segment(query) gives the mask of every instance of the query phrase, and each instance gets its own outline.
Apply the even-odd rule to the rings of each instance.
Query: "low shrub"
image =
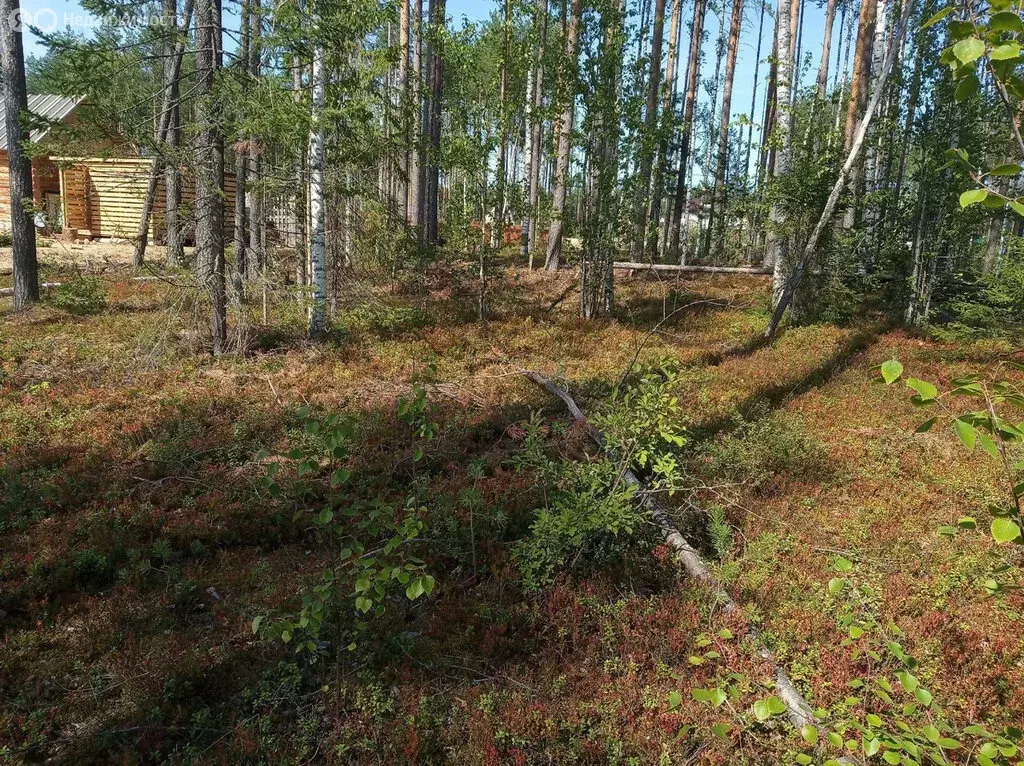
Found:
[[[106,305],[105,289],[101,280],[94,277],[82,277],[56,288],[50,300],[51,304],[58,308],[78,316],[93,315],[102,311]]]

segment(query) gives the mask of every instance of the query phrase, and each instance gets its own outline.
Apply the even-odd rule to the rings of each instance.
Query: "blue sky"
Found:
[[[746,0],[743,31],[734,85],[733,119],[749,112],[751,93],[754,83],[754,70],[759,10],[758,0]],[[29,22],[51,30],[70,26],[75,32],[87,32],[95,22],[75,0],[22,0],[22,10]],[[805,21],[803,31],[803,60],[809,53],[812,64],[803,77],[804,85],[814,81],[821,52],[821,41],[823,36],[824,12],[817,4],[817,0],[805,0]],[[471,20],[482,20],[488,17],[501,0],[447,0],[448,16],[458,23],[463,16]],[[704,77],[713,73],[715,40],[719,29],[719,16],[709,13],[705,23],[706,32]],[[763,60],[770,52],[773,19],[766,15],[761,56]],[[39,56],[44,49],[31,33],[25,33],[26,54]],[[762,65],[759,72],[758,101],[763,98],[767,67]],[[687,26],[692,13],[692,2],[684,1],[683,15]],[[837,18],[832,54],[835,61],[839,32]],[[686,29],[684,25],[683,44],[686,49]],[[753,119],[758,120],[761,115],[755,114]],[[769,1],[774,8],[776,2]]]

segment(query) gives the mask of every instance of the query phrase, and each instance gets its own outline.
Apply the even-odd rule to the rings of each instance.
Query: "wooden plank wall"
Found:
[[[126,159],[91,159],[78,161],[70,167],[71,171],[85,171],[84,205],[88,215],[89,229],[93,237],[113,237],[130,239],[136,236],[147,187],[150,161],[144,158]],[[225,233],[231,233],[233,226],[235,187],[234,174],[225,173]],[[165,196],[163,180],[161,175],[150,231],[153,237],[162,237]],[[187,219],[191,218],[191,211],[194,200],[194,181],[186,177],[183,181],[182,214]],[[84,206],[76,199],[81,192],[74,188],[68,190],[68,206],[80,209]],[[68,182],[68,170],[65,170],[65,185],[72,186]]]

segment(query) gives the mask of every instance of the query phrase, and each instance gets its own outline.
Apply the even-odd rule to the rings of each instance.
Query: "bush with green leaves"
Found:
[[[544,504],[536,511],[529,535],[514,546],[512,555],[521,572],[526,590],[536,590],[550,584],[560,568],[571,568],[581,560],[590,561],[604,551],[614,551],[622,540],[633,535],[642,521],[642,513],[635,501],[635,489],[622,482],[620,469],[605,457],[592,461],[567,461],[552,459],[546,454],[545,429],[539,416],[535,414],[523,425],[525,433],[524,449],[512,460],[518,470],[531,472],[536,476],[544,497]]]
[[[259,483],[272,499],[296,498],[305,506],[295,514],[295,520],[305,520],[314,540],[327,555],[331,565],[303,583],[300,610],[268,620],[262,614],[253,620],[253,632],[275,636],[286,643],[294,643],[297,652],[317,653],[328,648],[331,640],[355,650],[362,634],[370,627],[369,618],[384,615],[389,598],[403,593],[410,602],[433,592],[435,581],[414,551],[423,534],[426,509],[410,496],[404,503],[387,502],[379,498],[362,499],[345,490],[353,478],[347,465],[353,436],[352,422],[334,414],[318,418],[303,409],[305,420],[302,435],[285,457],[295,465],[295,477],[286,482],[282,475],[283,462],[270,462]]]
[[[82,277],[55,288],[49,302],[56,307],[75,315],[81,316],[97,314],[105,308],[106,304],[105,290],[101,280],[94,277]]]
[[[910,400],[915,406],[938,410],[938,414],[928,418],[917,427],[916,433],[928,432],[941,421],[945,422],[964,447],[973,452],[976,448],[998,462],[1003,483],[1004,503],[987,506],[991,519],[988,525],[993,540],[1000,544],[1011,544],[1018,549],[994,566],[993,576],[985,581],[985,587],[992,595],[1010,587],[1020,587],[994,579],[1010,570],[1012,562],[1019,559],[1020,546],[1024,546],[1024,522],[1022,518],[1021,499],[1024,495],[1024,460],[1016,460],[1013,448],[1024,441],[1024,423],[1014,423],[1009,418],[1013,408],[1024,408],[1024,390],[1003,376],[1007,368],[1024,372],[1024,365],[1005,360],[997,363],[984,375],[973,375],[955,379],[947,390],[942,391],[933,383],[913,377],[905,378],[906,386],[913,391]],[[894,358],[877,367],[886,385],[891,385],[902,377],[905,368]],[[979,527],[976,517],[964,516],[954,525],[940,527],[940,534],[952,536],[964,531],[976,531]],[[971,399],[979,403],[977,408],[966,409],[953,403]]]

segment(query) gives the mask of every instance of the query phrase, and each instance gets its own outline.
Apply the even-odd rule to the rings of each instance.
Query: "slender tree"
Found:
[[[633,237],[632,261],[641,261],[650,239],[648,235],[651,224],[651,217],[649,191],[649,180],[653,169],[655,148],[657,144],[658,111],[662,69],[662,46],[663,42],[666,0],[655,0],[653,28],[651,43],[646,107],[644,114],[644,129],[639,141],[639,153],[637,195],[635,206],[635,229]]]
[[[531,108],[528,113],[527,128],[529,135],[529,161],[527,177],[528,190],[527,195],[528,204],[523,226],[523,242],[524,254],[528,260],[528,266],[532,271],[534,253],[536,252],[540,190],[540,179],[543,121],[541,110],[543,103],[543,82],[544,60],[543,53],[547,34],[548,0],[536,0],[535,8],[533,66],[532,89],[527,93]]]
[[[774,140],[779,147],[775,156],[774,174],[776,178],[787,175],[790,167],[791,125],[790,114],[790,85],[792,81],[791,36],[792,6],[801,0],[779,0],[777,15],[777,70],[775,96],[776,107]],[[775,283],[775,294],[779,291],[786,272],[789,236],[783,229],[786,223],[786,213],[782,199],[776,199],[771,208],[765,263],[774,267],[776,276]]]
[[[324,47],[318,42],[313,49],[311,77],[311,123],[309,139],[309,197],[311,228],[310,237],[311,241],[312,295],[309,311],[309,333],[313,338],[322,335],[326,327],[326,306],[327,302],[325,200],[324,178],[325,166],[325,135],[327,127],[324,123],[324,117],[326,76]]]
[[[701,53],[704,23],[708,0],[695,0],[691,32],[691,40],[687,72],[687,81],[679,140],[680,144],[676,188],[672,218],[669,254],[674,259],[678,259],[683,264],[685,255],[680,246],[683,229],[687,229],[685,236],[688,240],[688,221],[684,221],[684,209],[686,201],[687,177],[687,170],[691,152],[694,117],[700,71]]]
[[[195,114],[198,131],[196,143],[196,181],[195,202],[197,259],[201,275],[210,299],[212,349],[215,356],[226,352],[227,330],[224,238],[224,148],[221,130],[221,107],[214,87],[221,64],[221,33],[219,0],[198,0],[196,7],[196,33]]]
[[[438,241],[439,192],[443,86],[444,74],[443,42],[445,30],[445,0],[430,0],[429,7],[430,30],[428,44],[428,56],[429,96],[424,118],[427,134],[427,152],[424,167],[426,178],[425,199],[423,203],[423,213],[425,217],[425,236],[428,244],[436,245]]]
[[[560,71],[558,88],[561,107],[556,145],[556,161],[552,207],[552,216],[548,233],[546,267],[548,271],[557,271],[560,266],[564,228],[564,213],[567,194],[568,174],[575,109],[576,83],[576,61],[580,19],[582,12],[582,0],[573,0],[566,22],[564,57]]]
[[[184,262],[184,242],[181,217],[182,181],[180,169],[181,161],[179,155],[181,139],[180,71],[182,62],[178,52],[178,37],[182,29],[186,37],[191,25],[192,2],[187,1],[182,26],[178,27],[177,10],[177,0],[163,0],[164,22],[171,40],[164,50],[174,51],[174,55],[167,58],[164,63],[164,83],[170,95],[170,123],[165,135],[166,156],[165,165],[165,224],[166,266],[177,267]],[[180,51],[184,55],[185,43],[181,40]]]
[[[10,185],[11,225],[13,252],[14,308],[19,311],[40,299],[35,234],[30,203],[33,199],[31,159],[25,148],[30,133],[24,128],[22,117],[27,110],[27,95],[19,0],[3,0],[0,4],[0,22],[3,26],[2,45],[0,52],[0,64],[2,68]]]
[[[729,129],[731,117],[731,101],[743,13],[743,0],[733,0],[720,122],[718,139],[717,164],[714,181],[714,187],[708,219],[708,233],[705,250],[705,259],[709,254],[714,238],[716,253],[720,256],[724,248],[725,229],[724,220],[726,197],[729,139]],[[716,210],[720,219],[716,225]]]
[[[243,291],[243,282],[247,273],[246,263],[249,252],[249,235],[246,198],[248,194],[247,173],[249,162],[248,142],[240,136],[234,147],[235,163],[235,200],[233,237],[235,253],[235,268],[233,274],[233,286],[235,294],[240,297]],[[250,68],[250,52],[249,3],[243,0],[240,10],[239,45],[236,62],[242,82],[247,82]]]

